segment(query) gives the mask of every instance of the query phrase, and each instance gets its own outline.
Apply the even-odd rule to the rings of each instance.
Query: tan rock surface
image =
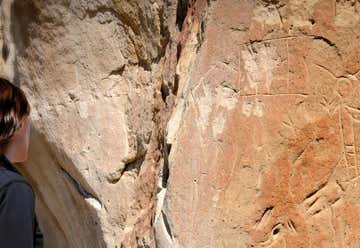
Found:
[[[203,8],[198,0],[194,6],[193,16],[188,14],[186,21],[188,29],[198,34],[185,41],[178,66],[180,88],[175,109],[167,127],[167,142],[172,144],[169,159],[170,174],[163,209],[169,228],[168,240],[162,247],[360,247],[360,212],[359,141],[360,47],[358,40],[360,33],[359,13],[360,3],[356,1],[245,1],[225,0],[211,2]],[[194,18],[198,13],[203,13],[200,19]]]
[[[156,171],[158,160],[157,145],[158,130],[155,118],[159,108],[155,100],[161,98],[160,89],[163,66],[166,49],[170,38],[167,17],[169,12],[175,19],[176,4],[159,1],[68,1],[17,0],[2,2],[3,47],[7,47],[10,55],[4,59],[3,73],[23,88],[31,102],[32,133],[29,160],[25,168],[20,168],[33,185],[37,195],[37,211],[44,234],[46,247],[119,247],[154,246],[153,232],[150,223],[153,212]]]
[[[360,2],[353,0],[226,0],[208,1],[202,0],[152,1],[98,0],[83,1],[5,0],[1,3],[2,48],[1,72],[24,89],[32,104],[32,131],[29,161],[23,166],[18,166],[32,184],[37,194],[36,210],[45,236],[46,247],[157,247],[163,248],[278,247],[360,247],[360,43]]]

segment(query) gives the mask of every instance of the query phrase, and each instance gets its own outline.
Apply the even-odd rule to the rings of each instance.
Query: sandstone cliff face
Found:
[[[170,47],[170,30],[167,26],[168,13],[175,18],[176,4],[159,1],[22,1],[3,1],[3,26],[4,46],[8,53],[4,58],[4,72],[26,91],[32,105],[32,141],[28,163],[23,170],[34,186],[37,194],[37,210],[44,234],[46,247],[117,247],[154,246],[151,224],[155,194],[156,165],[159,159],[157,139],[159,131],[156,116],[158,109],[156,99],[161,99],[160,84],[167,79],[163,71],[170,63],[164,64],[166,49]]]
[[[360,213],[359,140],[360,46],[358,40],[360,32],[359,17],[360,2],[356,1],[244,1],[224,0],[205,3],[197,1],[185,21],[190,34],[184,44],[178,65],[179,87],[176,107],[167,126],[167,142],[171,143],[169,162],[170,174],[163,209],[170,227],[168,243],[161,247],[360,247]]]
[[[2,73],[22,87],[31,101],[32,134],[29,161],[19,168],[29,180],[37,194],[36,209],[45,238],[46,247],[344,247],[360,247],[360,191],[359,162],[360,105],[359,70],[360,2],[343,0],[235,1],[176,0],[160,1],[92,0],[88,1],[2,0]]]

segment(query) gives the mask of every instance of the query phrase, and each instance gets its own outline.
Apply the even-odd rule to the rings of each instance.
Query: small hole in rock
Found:
[[[273,235],[277,235],[280,231],[280,228],[275,228],[273,231]]]
[[[4,43],[2,49],[2,58],[5,60],[3,61],[7,61],[9,54],[9,50],[8,46]]]

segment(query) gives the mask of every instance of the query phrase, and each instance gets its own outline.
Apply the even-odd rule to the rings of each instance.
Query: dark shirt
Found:
[[[43,237],[38,224],[35,212],[35,195],[31,186],[20,173],[4,155],[0,153],[0,248],[39,248],[43,247]]]

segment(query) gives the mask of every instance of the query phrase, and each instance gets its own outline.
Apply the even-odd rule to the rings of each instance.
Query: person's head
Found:
[[[28,117],[30,113],[30,105],[23,91],[19,88],[11,83],[6,79],[0,77],[0,154],[4,154],[12,162],[23,162],[27,160],[30,132],[30,123]]]

